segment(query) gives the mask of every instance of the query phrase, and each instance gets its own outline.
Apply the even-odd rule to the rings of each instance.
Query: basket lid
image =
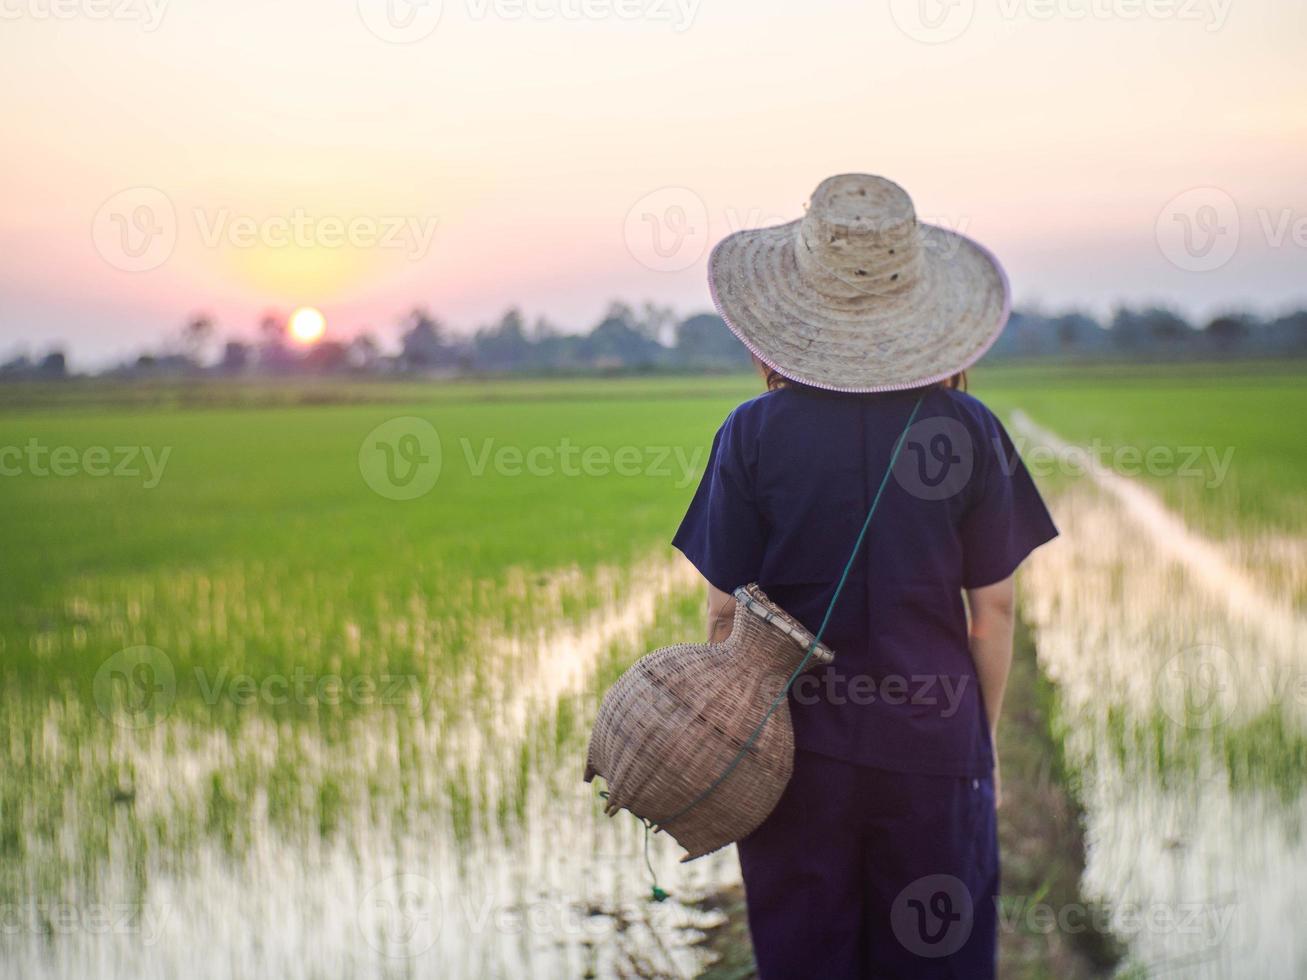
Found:
[[[801,623],[774,603],[756,582],[735,589],[733,593],[737,606],[762,619],[789,637],[800,647],[806,651],[813,643],[815,637]],[[834,652],[824,644],[819,643],[811,650],[810,667],[833,663]]]

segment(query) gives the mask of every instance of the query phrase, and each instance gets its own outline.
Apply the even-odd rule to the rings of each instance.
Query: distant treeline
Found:
[[[160,351],[148,352],[100,373],[106,377],[215,376],[321,374],[458,376],[484,374],[556,374],[678,371],[721,372],[747,368],[750,356],[715,313],[702,313],[679,320],[670,310],[648,303],[640,310],[615,302],[589,333],[566,333],[541,318],[529,326],[519,311],[512,308],[495,323],[466,336],[454,333],[422,307],[414,310],[402,321],[395,343],[389,350],[368,330],[347,341],[325,339],[306,346],[290,340],[283,317],[264,316],[255,342],[232,339],[220,342],[212,318],[195,316]],[[1047,314],[1017,310],[987,359],[1112,360],[1269,358],[1307,356],[1307,309],[1270,319],[1232,312],[1199,325],[1163,308],[1121,308],[1105,323],[1083,313]],[[20,355],[0,365],[0,380],[61,378],[69,376],[68,355],[61,349],[35,357]]]
[[[1288,357],[1307,357],[1307,309],[1268,319],[1237,312],[1220,315],[1204,323],[1195,324],[1173,311],[1157,307],[1136,309],[1120,307],[1105,324],[1082,313],[1051,315],[1016,310],[988,358],[1129,359],[1210,359]]]

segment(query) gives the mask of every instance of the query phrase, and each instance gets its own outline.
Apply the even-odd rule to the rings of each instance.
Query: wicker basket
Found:
[[[783,698],[741,758],[741,753],[814,639],[804,627],[777,606],[754,584],[735,590],[737,606],[731,637],[718,644],[684,644],[659,649],[640,659],[606,692],[590,740],[585,775],[587,783],[599,774],[608,782],[607,815],[626,809],[674,837],[688,852],[683,861],[693,860],[740,839],[758,827],[777,803],[792,773],[794,745],[787,698]],[[807,662],[811,666],[830,663],[834,654],[819,644]]]

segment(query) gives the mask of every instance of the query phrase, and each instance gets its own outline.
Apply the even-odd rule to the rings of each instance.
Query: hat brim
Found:
[[[996,341],[1011,312],[1010,286],[1001,265],[989,251],[969,238],[935,226],[921,226],[928,244],[922,251],[922,274],[914,289],[895,295],[876,296],[822,293],[800,273],[793,254],[797,222],[738,232],[720,241],[709,258],[708,276],[714,304],[730,329],[760,361],[791,380],[823,389],[861,393],[908,389],[942,381],[974,364]]]

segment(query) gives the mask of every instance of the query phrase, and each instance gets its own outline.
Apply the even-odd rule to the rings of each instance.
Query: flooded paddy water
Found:
[[[267,446],[218,442],[231,423],[188,416],[222,452],[200,460],[185,441],[156,495],[86,481],[31,488],[9,527],[33,580],[0,621],[0,975],[28,978],[277,976],[281,978],[691,976],[707,962],[694,941],[714,920],[693,901],[739,879],[731,850],[683,867],[671,840],[653,836],[648,857],[672,900],[650,903],[643,827],[627,814],[611,820],[581,775],[588,728],[603,689],[640,652],[702,634],[702,598],[693,572],[663,544],[692,483],[471,478],[452,453],[430,508],[402,510],[368,493],[354,467],[361,435],[392,411],[322,410],[285,415]],[[1088,851],[1083,889],[1093,909],[1060,909],[1053,928],[1110,930],[1127,942],[1126,975],[1277,978],[1307,975],[1307,940],[1295,926],[1307,899],[1307,704],[1303,666],[1307,555],[1302,538],[1272,533],[1204,537],[1135,480],[1081,476],[1047,483],[1063,538],[1038,552],[1023,574],[1022,603],[1044,670],[1057,686],[1057,727],[1086,814]],[[565,402],[530,405],[537,442],[598,442],[646,423],[650,447],[665,437],[670,404],[655,391],[633,396],[600,425]],[[509,403],[432,413],[445,432],[520,433],[522,407]],[[699,449],[732,400],[675,403],[679,445]],[[125,425],[162,444],[179,423],[146,413],[85,422],[88,440],[121,441]],[[315,493],[333,508],[300,523],[334,528],[332,549],[280,530]],[[253,531],[191,517],[211,498],[227,509],[239,493],[244,516],[272,514]],[[569,551],[615,552],[610,526],[639,525],[630,560],[573,564]],[[1034,410],[1012,430],[1066,449]],[[82,512],[108,514],[114,529],[83,548],[95,531]],[[435,558],[410,541],[457,541]],[[520,523],[467,531],[487,514]],[[61,545],[41,536],[42,520],[67,532]],[[532,551],[531,565],[499,562],[514,551]],[[48,426],[71,442],[77,428],[61,419]]]
[[[1292,978],[1307,975],[1307,937],[1299,927],[1307,896],[1307,624],[1303,611],[1301,542],[1215,543],[1184,527],[1144,486],[1109,473],[1068,480],[1055,495],[1055,509],[1064,535],[1055,546],[1038,551],[1022,581],[1023,612],[1031,624],[1041,664],[1057,687],[1061,736],[1077,777],[1087,820],[1086,895],[1103,906],[1102,923],[1129,943],[1129,968],[1148,976]],[[1056,436],[1018,415],[1015,428],[1037,441],[1067,450]]]
[[[609,597],[574,622],[559,622],[514,635],[486,633],[477,643],[496,655],[453,675],[369,675],[375,694],[347,717],[278,719],[242,707],[244,678],[208,679],[232,717],[216,725],[167,701],[175,683],[171,658],[159,651],[122,667],[129,685],[144,663],[157,701],[147,706],[127,686],[92,704],[5,702],[4,760],[7,831],[3,876],[6,916],[0,950],[5,975],[27,977],[277,977],[687,975],[702,959],[689,945],[703,917],[675,899],[699,895],[735,874],[728,854],[681,868],[664,837],[653,842],[650,854],[674,900],[650,905],[641,828],[635,819],[605,819],[579,776],[597,686],[661,632],[693,629],[700,602],[690,567],[679,560],[645,563],[638,584],[626,573],[566,576],[561,588],[586,589]],[[390,625],[403,634],[421,634],[420,612],[409,610]],[[287,695],[309,701],[337,689],[313,680]]]

